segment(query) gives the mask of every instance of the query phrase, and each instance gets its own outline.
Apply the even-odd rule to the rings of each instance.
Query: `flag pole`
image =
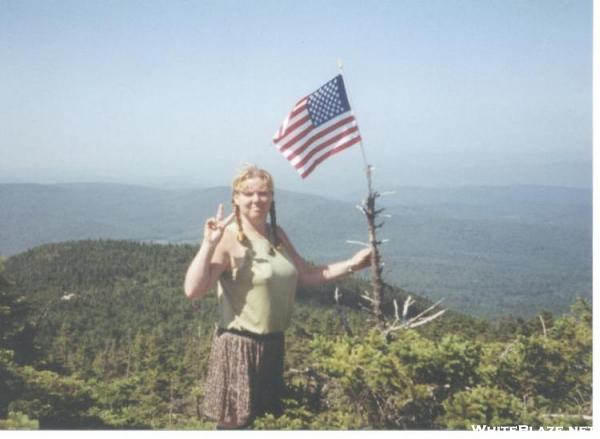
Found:
[[[382,241],[377,240],[376,229],[381,228],[384,222],[376,224],[376,218],[384,209],[375,209],[375,199],[381,195],[372,189],[372,168],[368,163],[361,135],[361,139],[359,143],[365,167],[368,187],[368,195],[360,207],[367,219],[371,251],[371,284],[372,290],[370,300],[374,314],[381,329],[385,328],[385,320],[382,309],[384,284],[382,277],[383,264],[381,262],[381,257],[378,246]],[[343,63],[338,59],[337,64],[340,74],[343,78]],[[354,108],[351,102],[347,87],[346,93],[350,107],[354,113]],[[353,114],[357,124],[356,114]]]
[[[371,167],[368,162],[365,151],[362,138],[362,133],[359,144],[367,178],[368,186],[368,191],[370,195],[372,193],[371,172]],[[358,120],[356,116],[356,113],[352,104],[348,90],[346,86],[346,95],[348,99],[348,102],[353,113],[358,126]],[[344,76],[343,64],[340,58],[337,61],[337,65],[339,72],[342,77]]]

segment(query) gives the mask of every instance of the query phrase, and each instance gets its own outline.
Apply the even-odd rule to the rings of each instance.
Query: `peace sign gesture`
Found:
[[[223,219],[223,204],[221,203],[218,207],[217,213],[215,217],[212,217],[206,220],[204,228],[204,240],[208,243],[212,245],[218,244],[222,237],[226,226],[231,223],[234,217],[233,211],[227,218]]]

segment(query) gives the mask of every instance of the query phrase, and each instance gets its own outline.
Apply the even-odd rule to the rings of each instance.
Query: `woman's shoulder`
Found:
[[[284,230],[280,225],[277,225],[275,231],[279,239],[288,239],[287,235]]]
[[[283,243],[286,247],[290,247],[291,246],[291,242],[288,236],[284,230],[281,226],[277,225],[276,230],[277,237],[279,241]]]
[[[303,265],[303,260],[301,256],[297,251],[291,241],[288,237],[286,233],[281,227],[277,226],[277,235],[279,242],[285,250],[293,259],[295,263],[297,269]]]

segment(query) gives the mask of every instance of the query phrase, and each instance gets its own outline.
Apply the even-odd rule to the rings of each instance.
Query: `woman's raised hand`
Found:
[[[211,245],[217,245],[223,236],[225,227],[232,222],[234,218],[234,214],[233,212],[223,220],[223,204],[221,203],[218,208],[216,216],[210,218],[206,220],[204,228],[204,241]]]

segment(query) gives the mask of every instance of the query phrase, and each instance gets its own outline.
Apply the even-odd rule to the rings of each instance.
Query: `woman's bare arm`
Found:
[[[370,264],[371,249],[362,249],[350,258],[346,260],[321,266],[315,266],[306,262],[296,250],[283,230],[278,227],[278,235],[281,241],[291,258],[298,272],[298,280],[301,285],[310,286],[317,286],[325,283],[334,281],[353,272],[365,268]]]
[[[229,263],[229,259],[222,243],[215,245],[207,243],[203,241],[202,245],[192,261],[186,273],[184,284],[185,295],[190,299],[195,299],[204,297],[220,276],[228,267]]]
[[[210,218],[206,221],[204,229],[204,237],[199,250],[195,256],[187,270],[184,282],[184,291],[186,296],[190,299],[200,298],[206,295],[209,290],[215,283],[220,276],[229,266],[229,249],[231,246],[233,234],[226,232],[225,227],[233,220],[233,214],[229,215],[226,219],[222,219],[223,213],[223,207],[221,203],[218,209],[216,217]]]

